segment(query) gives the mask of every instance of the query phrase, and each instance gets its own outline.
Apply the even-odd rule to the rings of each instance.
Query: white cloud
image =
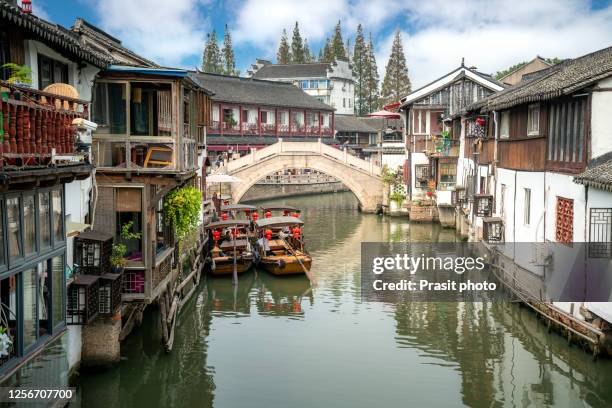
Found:
[[[585,2],[572,0],[556,1],[533,1],[525,0],[503,1],[460,1],[449,3],[439,0],[431,0],[427,2],[407,3],[408,16],[402,36],[413,88],[417,88],[457,67],[465,56],[466,65],[475,66],[483,72],[494,73],[518,62],[532,59],[537,55],[546,57],[572,58],[612,45],[612,6],[593,12]],[[392,34],[380,42],[377,54],[382,80],[392,41]]]
[[[198,11],[200,5],[208,4],[207,0],[90,0],[86,2],[93,7],[97,14],[100,27],[122,40],[123,44],[138,53],[157,62],[162,65],[173,66],[181,66],[185,59],[201,53],[209,23]]]

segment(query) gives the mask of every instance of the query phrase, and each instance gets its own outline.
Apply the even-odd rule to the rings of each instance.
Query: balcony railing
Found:
[[[263,123],[259,124],[255,122],[246,122],[235,124],[217,121],[213,121],[209,129],[209,133],[216,134],[239,135],[274,136],[333,136],[333,130],[329,126],[309,125],[299,124],[293,123],[290,128],[288,124]]]
[[[5,82],[0,81],[1,92],[0,99],[0,161],[0,167],[5,165],[28,166],[36,166],[47,165],[51,161],[52,153],[64,155],[75,153],[76,128],[71,124],[75,118],[88,118],[88,102],[28,88],[14,86]]]

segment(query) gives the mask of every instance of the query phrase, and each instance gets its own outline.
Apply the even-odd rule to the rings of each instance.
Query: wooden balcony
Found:
[[[7,167],[27,167],[46,166],[51,162],[53,154],[65,156],[75,153],[76,128],[72,125],[72,121],[77,118],[88,118],[89,103],[85,101],[27,88],[14,86],[0,80],[0,86],[3,90],[0,99],[0,168]]]
[[[225,122],[213,121],[209,129],[209,134],[222,135],[260,136],[274,136],[278,137],[289,136],[333,136],[333,130],[331,127],[314,125],[292,124],[290,127],[288,124],[262,123],[251,122],[234,124]]]

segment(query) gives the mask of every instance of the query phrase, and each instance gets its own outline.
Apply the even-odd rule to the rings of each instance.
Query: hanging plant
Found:
[[[186,236],[189,231],[198,226],[200,215],[202,195],[201,191],[191,186],[178,188],[171,191],[166,197],[164,201],[165,223],[174,227],[177,238],[181,240]]]
[[[25,65],[21,65],[13,63],[5,63],[0,68],[7,69],[9,70],[9,76],[7,80],[8,84],[21,85],[29,85],[32,83],[31,76],[32,71],[29,67]]]
[[[10,352],[11,346],[13,343],[11,337],[10,337],[6,328],[2,326],[0,326],[0,358],[6,357],[9,356]]]

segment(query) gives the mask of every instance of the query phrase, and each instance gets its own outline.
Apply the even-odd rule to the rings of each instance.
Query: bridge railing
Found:
[[[254,150],[249,154],[231,161],[227,163],[224,170],[230,173],[277,154],[288,153],[311,153],[320,154],[346,164],[357,169],[367,172],[374,175],[380,175],[382,170],[380,166],[375,165],[373,162],[364,160],[350,154],[345,150],[341,150],[323,143],[319,139],[319,142],[284,142],[281,138],[277,143],[258,150]]]

